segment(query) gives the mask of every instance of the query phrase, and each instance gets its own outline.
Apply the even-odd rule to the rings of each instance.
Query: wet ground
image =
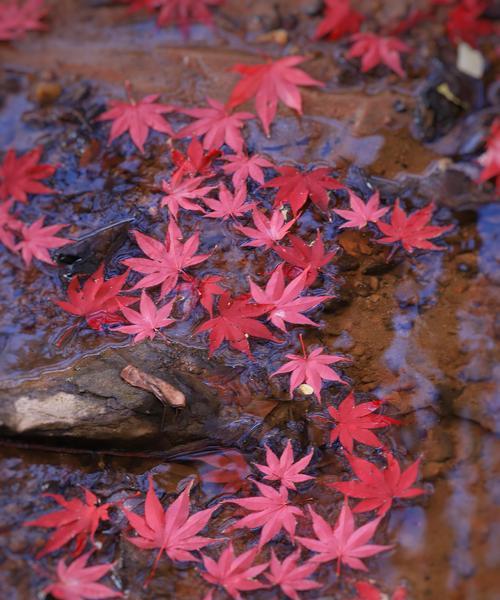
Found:
[[[479,188],[473,180],[479,171],[474,162],[500,98],[490,70],[481,82],[453,71],[453,49],[429,25],[412,30],[412,42],[420,49],[408,59],[409,79],[402,81],[382,69],[362,78],[337,45],[309,42],[315,22],[310,2],[240,2],[230,2],[217,14],[215,30],[195,26],[189,41],[173,29],[157,30],[151,18],[131,17],[110,2],[59,2],[48,33],[11,46],[0,46],[0,149],[28,150],[37,144],[45,145],[44,162],[61,165],[51,183],[59,193],[40,197],[22,209],[27,221],[46,214],[56,222],[70,224],[67,235],[77,240],[78,265],[22,267],[21,259],[0,249],[0,410],[5,435],[0,459],[0,590],[8,600],[34,599],[55,563],[33,559],[45,541],[41,531],[21,527],[21,523],[53,506],[42,493],[75,494],[79,484],[90,488],[105,501],[119,501],[146,490],[148,472],[165,494],[175,494],[190,476],[198,480],[193,503],[200,508],[215,502],[224,491],[211,477],[216,462],[225,456],[235,474],[235,486],[248,486],[249,462],[263,462],[265,442],[278,449],[285,436],[295,440],[297,450],[316,447],[312,469],[320,484],[301,488],[298,505],[313,501],[326,514],[336,515],[341,497],[321,484],[348,475],[348,465],[337,448],[327,448],[324,433],[308,415],[317,408],[306,401],[289,403],[285,380],[267,378],[289,346],[255,343],[255,362],[225,349],[209,362],[204,339],[189,335],[203,315],[197,311],[168,331],[169,347],[158,341],[131,351],[124,335],[81,328],[56,344],[69,326],[68,316],[54,305],[73,273],[90,273],[105,259],[109,275],[119,271],[120,260],[136,252],[128,232],[132,226],[160,238],[164,233],[165,211],[159,210],[160,182],[173,168],[165,138],[152,133],[143,159],[126,139],[106,147],[107,128],[94,122],[109,97],[122,97],[124,79],[132,81],[137,95],[162,92],[162,101],[184,106],[202,105],[206,94],[224,100],[236,78],[227,71],[236,62],[253,62],[256,57],[294,52],[311,55],[306,72],[327,83],[326,93],[304,89],[304,118],[281,109],[268,140],[256,121],[247,126],[249,148],[268,155],[274,163],[327,164],[361,194],[377,186],[388,205],[398,196],[415,208],[436,201],[436,223],[456,225],[441,252],[398,254],[388,261],[388,249],[370,241],[370,235],[340,229],[315,209],[308,210],[297,232],[310,238],[318,226],[329,244],[341,248],[314,293],[336,293],[323,312],[314,313],[322,327],[307,331],[307,343],[318,343],[353,360],[341,370],[358,392],[388,399],[387,413],[402,419],[402,426],[384,431],[382,439],[405,464],[423,455],[421,478],[428,494],[391,510],[376,539],[396,548],[371,560],[369,577],[388,593],[403,583],[413,599],[494,600],[498,588],[499,532],[494,522],[499,500],[500,365],[499,361],[500,208],[489,185]],[[111,580],[131,598],[199,598],[207,589],[191,567],[179,569],[164,559],[147,591],[141,586],[150,565],[150,555],[131,546],[120,534],[122,516],[116,511],[99,537],[101,559],[118,561]],[[215,250],[197,274],[228,274],[234,292],[244,291],[248,274],[262,283],[272,266],[257,252],[242,250],[232,228],[204,222],[201,251]],[[168,413],[167,435],[160,430],[161,409],[150,395],[116,394],[116,371],[135,357],[158,374],[169,374],[189,391],[190,413]],[[38,390],[79,395],[80,400],[134,420],[100,429],[90,418],[82,425],[29,421],[23,413],[10,421],[5,411],[29,411]],[[330,566],[319,570],[322,597],[353,598],[355,580],[367,577],[348,570],[339,582]],[[411,3],[393,2],[376,7],[376,22],[383,23],[402,17]],[[436,95],[437,84],[446,82],[468,109]],[[227,507],[210,524],[214,536],[232,520]],[[199,226],[199,218],[185,212],[180,223],[187,235]],[[343,396],[342,386],[332,386],[324,396],[329,401]],[[273,195],[250,189],[265,205]],[[241,548],[251,537],[240,532],[235,543]],[[274,592],[262,591],[249,597],[274,598]],[[483,52],[492,60],[495,52],[488,45]],[[174,127],[188,121],[172,116]],[[359,2],[365,11],[375,3]]]

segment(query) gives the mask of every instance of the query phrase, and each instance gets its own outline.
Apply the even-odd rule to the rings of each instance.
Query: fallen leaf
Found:
[[[160,329],[168,326],[175,322],[175,319],[169,317],[175,300],[175,298],[158,309],[148,294],[143,290],[141,295],[139,312],[127,307],[123,307],[121,311],[125,318],[131,324],[122,326],[115,329],[123,333],[135,335],[134,343],[137,343],[147,338],[153,340]]]
[[[339,229],[348,228],[355,228],[361,230],[370,222],[376,223],[390,210],[388,206],[380,208],[380,196],[379,192],[375,192],[369,199],[366,204],[353,192],[349,190],[349,197],[351,210],[334,209],[334,212],[348,222],[341,225]]]
[[[314,39],[318,39],[326,37],[331,40],[337,40],[347,35],[357,33],[364,18],[362,14],[352,9],[350,0],[325,0],[325,13],[323,19],[319,24],[314,35]]]
[[[500,118],[496,118],[492,124],[490,133],[486,143],[486,152],[479,157],[479,162],[483,168],[478,181],[481,183],[490,179],[496,178],[496,191],[500,196]]]
[[[266,465],[255,463],[253,464],[265,475],[264,479],[270,481],[275,481],[289,489],[296,490],[295,484],[315,479],[314,477],[301,473],[309,464],[313,455],[313,451],[296,462],[294,462],[293,450],[292,445],[289,439],[279,459],[267,445],[266,448]]]
[[[221,156],[229,164],[223,165],[223,172],[227,175],[232,175],[232,181],[233,185],[236,190],[247,182],[249,177],[261,185],[265,182],[263,168],[271,168],[275,165],[257,153],[249,156],[242,152],[237,154]]]
[[[45,0],[7,0],[0,5],[0,41],[11,41],[21,38],[29,31],[42,31],[48,28],[42,21],[48,15],[48,10],[45,4]]]
[[[73,240],[64,239],[56,236],[59,231],[68,226],[65,224],[60,224],[43,227],[44,217],[42,217],[30,225],[23,224],[19,231],[19,235],[23,238],[17,244],[13,250],[20,251],[25,264],[29,267],[34,258],[51,265],[55,264],[47,250],[54,249],[73,243]]]
[[[347,55],[348,58],[353,58],[362,57],[361,62],[362,72],[367,72],[374,68],[380,64],[384,64],[401,77],[405,77],[405,72],[401,64],[401,59],[400,54],[405,53],[410,53],[412,50],[409,46],[396,37],[384,37],[371,33],[365,32],[354,34],[351,39],[353,44]]]
[[[205,214],[205,218],[216,218],[226,220],[231,217],[235,219],[250,211],[255,207],[255,203],[247,203],[247,191],[246,186],[241,186],[234,194],[229,191],[223,183],[219,183],[219,188],[218,199],[204,198],[204,202],[208,208],[212,211]]]
[[[18,158],[14,150],[10,149],[6,152],[3,162],[0,166],[0,200],[6,200],[13,199],[25,203],[28,201],[28,194],[54,194],[54,190],[41,183],[40,180],[49,178],[55,173],[56,167],[46,164],[38,164],[42,154],[42,148],[38,147],[33,150],[26,153]]]
[[[239,232],[251,238],[251,242],[246,242],[241,246],[256,247],[263,247],[267,249],[273,248],[277,242],[283,240],[297,219],[295,218],[286,223],[281,211],[277,210],[273,211],[270,218],[254,207],[252,214],[255,228],[244,226],[237,224],[235,227]]]
[[[161,402],[163,406],[177,408],[184,408],[186,405],[186,399],[184,394],[172,385],[161,379],[145,372],[132,365],[128,365],[121,371],[120,375],[124,381],[133,386],[144,390],[153,393],[156,398]]]
[[[173,173],[169,181],[165,180],[162,181],[162,188],[165,193],[161,200],[161,207],[166,206],[174,219],[177,221],[179,208],[181,207],[186,210],[204,213],[204,208],[192,201],[195,199],[205,199],[207,194],[213,190],[216,186],[201,186],[205,181],[205,176],[191,177],[185,175],[185,170],[181,167]]]
[[[300,549],[289,555],[281,562],[277,558],[273,548],[271,551],[271,560],[269,564],[269,572],[264,575],[271,586],[279,586],[282,592],[289,598],[293,600],[300,600],[299,592],[322,588],[324,584],[308,579],[314,572],[318,568],[318,564],[311,561],[307,561],[303,563],[299,563],[301,553]]]

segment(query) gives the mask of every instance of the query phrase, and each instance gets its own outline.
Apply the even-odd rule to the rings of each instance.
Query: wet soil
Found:
[[[345,45],[309,42],[317,20],[312,1],[229,2],[217,13],[215,29],[194,26],[189,40],[173,29],[157,29],[152,19],[127,16],[123,8],[106,2],[66,1],[57,3],[49,33],[0,47],[0,151],[13,146],[20,152],[44,144],[44,161],[60,165],[52,183],[58,194],[38,197],[21,210],[29,222],[45,214],[51,222],[70,223],[68,235],[77,241],[54,268],[37,265],[25,270],[19,258],[0,248],[0,425],[4,434],[0,455],[0,586],[2,598],[25,600],[37,597],[56,561],[33,558],[45,541],[40,530],[20,527],[24,521],[53,507],[43,493],[77,494],[83,484],[108,503],[126,499],[140,510],[149,472],[169,501],[194,476],[193,504],[200,509],[220,499],[223,489],[210,481],[211,462],[228,455],[237,486],[248,486],[249,463],[263,461],[265,443],[279,450],[285,437],[294,440],[296,452],[315,446],[312,474],[319,475],[319,485],[300,488],[298,505],[312,502],[326,515],[336,515],[342,498],[321,483],[349,476],[348,465],[338,447],[327,448],[325,434],[307,415],[318,408],[305,399],[289,403],[285,379],[269,379],[289,344],[254,343],[255,363],[226,348],[209,361],[204,339],[190,334],[204,316],[199,309],[185,319],[179,302],[176,327],[167,331],[168,344],[157,341],[130,348],[128,339],[113,330],[100,333],[82,327],[65,337],[72,320],[54,305],[74,273],[89,274],[105,259],[109,276],[120,271],[120,260],[137,253],[128,231],[136,228],[161,239],[164,234],[165,212],[159,209],[160,181],[172,171],[171,143],[152,133],[143,158],[125,138],[108,147],[106,126],[94,123],[109,97],[123,96],[123,80],[132,80],[136,95],[161,92],[163,101],[184,106],[199,106],[207,95],[224,101],[236,78],[227,69],[236,63],[289,53],[308,54],[307,73],[328,83],[324,91],[303,90],[304,117],[281,108],[269,139],[256,122],[247,126],[247,145],[278,164],[329,165],[362,195],[377,186],[388,205],[399,196],[410,208],[437,202],[436,224],[456,224],[442,251],[388,259],[388,250],[372,242],[370,234],[339,230],[339,223],[310,208],[297,231],[311,240],[318,226],[331,247],[339,246],[338,255],[314,292],[337,295],[315,317],[322,327],[304,332],[308,343],[318,343],[351,359],[341,370],[359,393],[389,399],[386,411],[404,422],[381,437],[403,463],[423,455],[422,477],[428,494],[393,509],[379,531],[377,542],[395,544],[395,550],[370,560],[370,576],[347,572],[338,580],[330,566],[320,569],[321,597],[347,599],[354,595],[353,583],[361,577],[372,579],[387,593],[404,583],[413,599],[494,600],[498,588],[499,536],[494,521],[499,499],[500,370],[499,365],[500,208],[489,185],[477,187],[475,158],[499,101],[491,69],[480,82],[462,75],[453,68],[453,51],[431,23],[410,33],[417,50],[408,60],[409,79],[400,80],[383,69],[364,76],[343,57]],[[112,511],[111,521],[98,536],[100,558],[117,562],[109,582],[132,598],[199,598],[207,589],[191,566],[179,569],[164,559],[147,591],[142,586],[152,561],[124,539],[121,513]],[[261,283],[275,264],[258,251],[243,250],[232,227],[203,223],[201,252],[214,251],[196,274],[223,274],[237,294],[246,289],[248,275]],[[189,408],[182,414],[171,409],[161,430],[162,408],[152,395],[128,386],[119,379],[120,369],[130,362],[176,385],[187,394]],[[380,25],[404,16],[413,2],[373,3],[356,3]],[[434,96],[437,83],[445,81],[468,109]],[[235,513],[225,507],[210,524],[213,537],[231,523]],[[197,216],[182,214],[182,229],[188,236],[201,225]],[[329,386],[324,400],[335,402],[345,394],[341,386]],[[273,193],[250,189],[268,207]],[[240,531],[234,543],[240,549],[253,537]],[[286,32],[286,44],[272,43],[276,36],[277,30]],[[276,598],[275,592],[263,591],[249,597]],[[486,45],[485,56],[493,62],[495,52]],[[168,116],[175,127],[186,121]],[[283,538],[274,547],[289,549]]]

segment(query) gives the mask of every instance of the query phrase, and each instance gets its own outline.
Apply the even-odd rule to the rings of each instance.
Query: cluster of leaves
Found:
[[[0,4],[0,41],[12,41],[23,37],[28,31],[42,31],[47,28],[43,21],[49,12],[45,6],[45,0],[6,0]]]

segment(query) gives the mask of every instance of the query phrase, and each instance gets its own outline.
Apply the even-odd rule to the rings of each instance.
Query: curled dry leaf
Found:
[[[144,372],[132,365],[127,365],[121,372],[121,376],[124,381],[133,386],[144,390],[153,393],[158,400],[165,406],[170,406],[174,408],[184,408],[186,405],[186,399],[184,394],[179,390],[165,381],[159,378]]]

